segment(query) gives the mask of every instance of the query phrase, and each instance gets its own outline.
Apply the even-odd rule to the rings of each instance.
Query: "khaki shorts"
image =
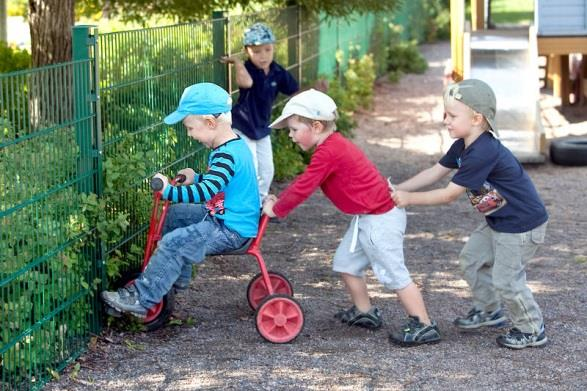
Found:
[[[395,207],[387,213],[376,215],[355,215],[336,252],[333,261],[333,268],[335,272],[345,273],[359,277],[364,276],[364,270],[370,265],[377,278],[386,288],[396,290],[404,288],[412,282],[410,275],[404,263],[403,242],[406,225],[406,213],[404,209]]]

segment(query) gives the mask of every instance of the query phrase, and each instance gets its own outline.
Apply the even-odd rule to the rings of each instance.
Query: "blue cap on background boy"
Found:
[[[232,100],[228,92],[219,86],[213,83],[209,83],[205,82],[192,85],[186,88],[181,96],[178,108],[164,119],[164,123],[171,125],[181,121],[188,115],[201,115],[218,114],[230,112],[232,108]]]
[[[245,30],[243,42],[244,46],[257,46],[267,44],[272,44],[276,42],[275,37],[272,31],[269,27],[262,23],[255,23],[250,27]]]

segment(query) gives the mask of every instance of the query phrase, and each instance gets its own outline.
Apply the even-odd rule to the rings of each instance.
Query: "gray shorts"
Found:
[[[404,209],[395,207],[387,213],[376,215],[355,215],[334,256],[333,271],[360,277],[364,276],[364,270],[370,265],[376,277],[386,288],[396,290],[404,288],[412,282],[410,275],[404,263],[403,241],[406,225],[406,213]]]

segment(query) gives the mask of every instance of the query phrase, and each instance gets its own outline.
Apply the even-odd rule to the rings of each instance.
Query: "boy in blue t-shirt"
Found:
[[[496,138],[497,132],[495,125],[496,99],[491,87],[478,79],[468,79],[447,87],[444,95],[445,113],[444,123],[448,129],[450,136],[457,139],[438,163],[391,189],[395,204],[402,207],[413,205],[434,205],[450,203],[466,192],[475,209],[484,215],[485,220],[471,235],[460,255],[459,261],[466,280],[472,290],[473,307],[467,315],[455,320],[455,325],[463,330],[503,324],[507,320],[501,308],[503,303],[514,327],[507,333],[498,337],[496,342],[501,346],[516,349],[543,345],[547,342],[542,314],[526,282],[525,266],[533,256],[539,244],[544,242],[548,214],[530,178],[513,154]],[[457,171],[446,188],[423,192],[413,192],[430,185],[449,174],[453,169]]]
[[[115,292],[102,291],[102,298],[110,306],[121,312],[126,312],[139,317],[145,317],[149,309],[158,303],[172,288],[187,289],[191,276],[192,264],[201,263],[207,254],[217,254],[236,250],[244,245],[247,240],[257,236],[259,216],[259,196],[251,153],[245,143],[231,128],[231,98],[225,90],[213,83],[199,83],[186,88],[180,100],[178,109],[163,120],[167,124],[174,124],[182,120],[189,136],[212,149],[208,159],[208,168],[205,173],[197,174],[189,167],[177,172],[186,176],[186,181],[180,186],[171,186],[167,178],[161,174],[154,175],[163,181],[162,198],[179,204],[170,206],[163,228],[163,236],[143,273],[130,286],[122,288]]]
[[[244,47],[249,59],[243,63],[237,55],[228,56],[221,58],[221,62],[234,64],[237,84],[239,88],[239,98],[232,111],[234,129],[246,142],[252,152],[259,183],[259,190],[261,201],[268,195],[270,187],[274,174],[274,166],[269,124],[273,105],[279,92],[287,95],[291,95],[298,91],[298,83],[292,75],[284,68],[274,61],[274,48],[275,38],[271,30],[265,25],[257,22],[244,32]]]

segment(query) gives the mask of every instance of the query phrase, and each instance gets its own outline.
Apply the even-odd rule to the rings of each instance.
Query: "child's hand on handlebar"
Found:
[[[270,217],[276,217],[275,213],[273,211],[273,207],[274,205],[277,201],[277,197],[272,194],[268,194],[263,201],[263,214],[264,214]]]
[[[190,185],[194,183],[196,174],[194,170],[190,168],[186,168],[179,170],[176,175],[177,176],[181,175],[185,176],[185,180],[180,184],[183,185]]]
[[[164,175],[160,173],[158,173],[154,175],[152,179],[152,184],[156,182],[155,180],[159,180],[162,182],[162,186],[158,189],[153,188],[153,190],[157,190],[161,192],[163,194],[166,188],[169,184],[169,179]],[[159,187],[159,186],[160,185],[156,186]]]

